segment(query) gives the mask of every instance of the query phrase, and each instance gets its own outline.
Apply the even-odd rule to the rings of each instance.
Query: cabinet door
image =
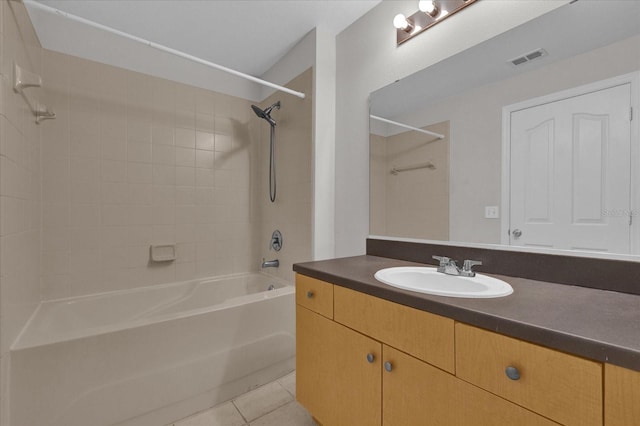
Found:
[[[455,417],[457,408],[453,399],[456,391],[455,377],[430,365],[388,346],[383,345],[383,422],[384,426],[447,425],[457,425]]]
[[[640,372],[626,369],[605,363],[605,426],[619,426],[640,425]]]
[[[463,381],[441,370],[390,347],[383,345],[383,419],[384,426],[500,426],[506,425],[529,426],[557,426],[556,423]]]
[[[379,426],[381,422],[381,344],[369,338],[298,305],[296,317],[296,370],[296,390],[297,400],[324,426],[351,426],[356,425]]]

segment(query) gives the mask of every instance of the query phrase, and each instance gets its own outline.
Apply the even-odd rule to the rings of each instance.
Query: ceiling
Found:
[[[336,35],[378,4],[381,0],[153,0],[36,0],[46,5],[127,33],[254,76],[260,76],[266,72],[310,31],[316,27]],[[51,46],[55,39],[43,39],[37,19],[33,21],[44,47],[53,50],[64,51],[63,46]],[[57,31],[64,32],[66,27],[62,26]]]

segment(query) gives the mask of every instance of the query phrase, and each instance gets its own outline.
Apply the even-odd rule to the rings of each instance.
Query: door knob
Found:
[[[313,298],[314,294],[312,291],[308,291],[307,294],[307,298]]]
[[[391,362],[388,361],[384,363],[384,367],[387,372],[391,372],[392,370],[392,366]]]
[[[523,232],[519,229],[516,229],[512,231],[512,236],[513,234],[514,238],[518,238],[521,237],[522,233]]]
[[[374,355],[372,353],[368,353],[366,356],[366,358],[369,363],[373,363],[375,359]]]

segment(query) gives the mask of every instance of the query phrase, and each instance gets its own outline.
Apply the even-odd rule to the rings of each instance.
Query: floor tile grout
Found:
[[[235,407],[235,401],[239,398],[250,393],[258,390],[265,387],[274,384],[272,383],[277,383],[286,393],[292,396],[290,392],[279,382],[279,378],[273,381],[258,387],[244,394],[239,396],[233,400]],[[295,401],[295,396],[292,401],[288,401],[276,407],[269,411],[262,414],[256,418],[252,420],[247,422],[249,425],[254,422],[255,422],[263,417],[268,415],[290,403]],[[247,419],[239,408],[237,408],[240,413],[246,422]]]
[[[235,398],[230,401],[231,403],[238,413],[242,419],[243,421],[244,419],[244,425],[248,425],[249,424],[249,420],[244,416],[236,404],[236,402]],[[246,392],[239,396],[245,395],[251,391],[247,392]],[[225,404],[224,402],[221,404]]]
[[[232,399],[220,403],[206,409],[190,415],[167,426],[181,426],[183,422],[190,418],[215,409],[231,402],[231,404],[236,412],[244,422],[242,426],[250,426],[267,416],[271,415],[275,412],[284,408],[291,404],[297,404],[295,393],[295,389],[292,393],[283,383],[283,379],[292,380],[295,382],[295,369],[294,371],[263,385],[259,386],[244,393]],[[249,421],[247,416],[240,407],[237,402],[240,399],[254,392],[258,392],[260,389],[275,385],[277,385],[274,391],[279,393],[283,389],[286,395],[291,398],[283,402],[278,401],[276,406],[271,408],[269,411],[263,412],[256,418]],[[266,394],[272,394],[268,390]],[[251,406],[245,406],[246,410]],[[289,377],[293,375],[293,379]],[[289,383],[290,387],[293,383]]]

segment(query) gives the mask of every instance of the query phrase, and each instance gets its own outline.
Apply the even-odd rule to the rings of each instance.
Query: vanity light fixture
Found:
[[[393,22],[397,32],[397,44],[399,45],[438,23],[449,17],[478,0],[420,0],[418,3],[418,11],[406,18],[403,14],[396,15]]]
[[[436,4],[436,0],[420,0],[418,4],[418,6],[419,10],[425,13],[434,18],[439,14],[439,9]]]
[[[393,24],[396,29],[401,30],[407,33],[410,33],[414,28],[414,24],[409,20],[402,14],[398,14],[394,17]]]

